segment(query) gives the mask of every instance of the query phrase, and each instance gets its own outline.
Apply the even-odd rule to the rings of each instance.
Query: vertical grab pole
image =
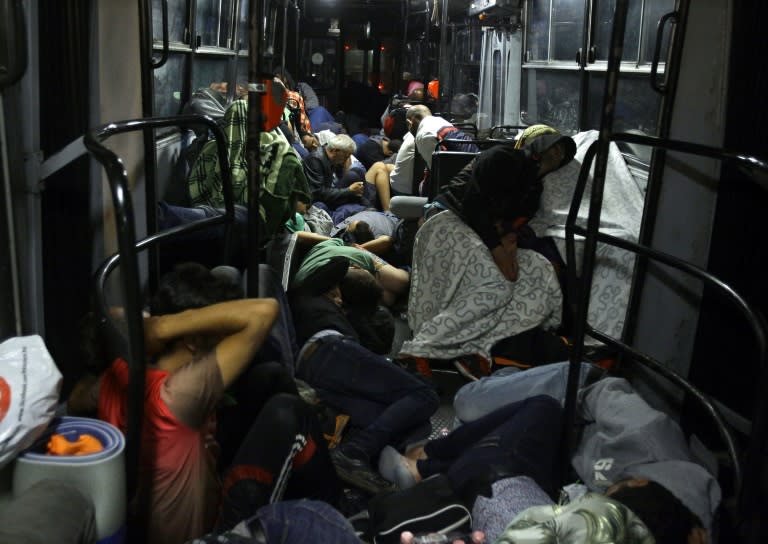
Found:
[[[247,296],[252,297],[258,296],[259,286],[259,276],[258,272],[259,258],[259,226],[260,214],[259,197],[261,182],[260,159],[260,136],[262,119],[261,110],[261,98],[265,92],[265,87],[263,82],[262,63],[263,4],[261,0],[249,2],[249,79],[248,108],[248,135],[246,148],[248,167],[248,222],[247,245],[247,280],[246,290]]]
[[[571,353],[565,401],[560,454],[560,483],[564,483],[570,465],[571,451],[574,442],[575,430],[577,392],[583,351],[583,344],[587,325],[589,301],[601,211],[609,145],[612,133],[613,121],[628,7],[628,0],[617,0],[615,10],[607,72],[602,115],[596,155],[595,170],[588,218],[582,267],[582,276],[579,287],[577,313],[574,325],[573,349]]]

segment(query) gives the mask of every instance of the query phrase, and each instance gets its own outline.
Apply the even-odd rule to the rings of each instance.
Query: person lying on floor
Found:
[[[367,271],[374,275],[381,285],[383,290],[381,301],[385,306],[392,306],[408,289],[410,278],[409,273],[402,269],[394,267],[370,251],[359,247],[346,245],[344,240],[337,238],[326,239],[313,233],[298,233],[301,241],[314,245],[304,257],[292,283],[292,288],[300,288],[307,280],[310,275],[325,265],[334,257],[342,257],[349,260],[352,265]]]
[[[341,285],[347,275],[371,276],[368,271],[349,268],[350,261],[342,257],[334,257],[312,270],[301,285],[291,293],[291,303],[300,351],[296,366],[296,376],[316,389],[321,400],[332,407],[350,416],[352,425],[361,429],[332,451],[332,459],[342,480],[374,493],[391,486],[371,468],[383,447],[405,439],[413,433],[424,431],[428,436],[431,416],[439,406],[438,396],[430,385],[382,356],[374,353],[360,344],[357,333],[345,314]]]
[[[255,369],[249,368],[277,316],[278,307],[275,299],[240,299],[241,288],[194,263],[185,263],[163,277],[150,306],[152,315],[144,320],[145,346],[152,359],[146,371],[143,432],[139,490],[130,514],[148,529],[148,542],[180,543],[211,530],[218,515],[217,528],[228,528],[253,513],[259,506],[286,497],[311,497],[334,502],[340,490],[315,411],[297,396],[294,384],[283,365],[263,363]],[[237,450],[222,485],[218,475],[216,453],[219,448],[213,434],[214,413],[227,388],[246,372],[259,389],[249,392],[252,424]],[[117,358],[88,389],[77,388],[71,405],[86,409],[89,402],[98,407],[98,417],[126,431],[126,400],[129,372],[125,359]]]
[[[509,513],[510,524],[496,542],[515,543],[525,534],[532,538],[530,542],[551,542],[544,537],[557,525],[573,529],[573,537],[562,537],[554,542],[654,542],[705,543],[721,498],[720,486],[709,472],[693,460],[682,431],[671,417],[650,407],[623,378],[603,378],[581,390],[577,414],[584,426],[572,460],[572,467],[589,492],[564,507],[554,507],[539,494],[540,507],[525,511],[506,501],[522,496],[514,489],[492,509]],[[506,404],[458,428],[446,437],[406,452],[405,457],[390,448],[381,453],[380,468],[383,475],[397,481],[401,487],[413,485],[422,478],[442,470],[455,477],[459,489],[474,489],[461,478],[485,485],[489,478],[473,462],[473,456],[487,455],[486,465],[507,467],[505,476],[526,476],[551,495],[551,479],[537,463],[548,463],[550,449],[536,448],[529,464],[510,468],[508,464],[530,451],[524,447],[543,433],[548,433],[553,456],[557,449],[560,432],[560,403],[564,400],[545,396],[530,397],[529,380],[518,386],[510,385]],[[484,525],[481,515],[475,515],[476,527],[492,537],[502,529],[496,519],[494,527]],[[533,399],[547,406],[520,416],[514,411]],[[615,526],[626,530],[625,540],[613,540],[619,536],[597,533]],[[556,364],[536,369],[539,373],[561,374]],[[597,520],[611,520],[606,523],[586,523],[586,517],[578,511],[589,511]],[[523,378],[528,371],[503,378],[510,382]],[[552,387],[550,393],[564,395],[564,387]],[[492,501],[498,499],[495,487],[492,494],[482,493]],[[489,507],[487,498],[478,498],[481,508]]]

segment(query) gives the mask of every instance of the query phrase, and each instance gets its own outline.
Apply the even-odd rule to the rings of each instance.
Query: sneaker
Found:
[[[330,456],[333,464],[339,477],[343,482],[361,489],[375,495],[387,491],[392,491],[396,488],[393,484],[371,469],[368,463],[361,460],[352,458],[345,455],[339,447],[330,450]]]
[[[464,356],[454,360],[453,365],[460,374],[469,380],[476,381],[483,377],[490,375],[490,365],[484,358],[477,356]]]

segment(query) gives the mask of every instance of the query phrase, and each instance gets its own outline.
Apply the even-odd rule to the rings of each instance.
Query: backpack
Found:
[[[458,498],[445,475],[438,474],[421,481],[409,489],[380,494],[371,499],[368,506],[373,544],[396,544],[400,542],[400,534],[404,531],[409,531],[415,534],[433,532],[441,533],[454,532],[468,532],[471,527],[471,512]]]
[[[383,123],[383,129],[386,136],[390,139],[402,139],[408,131],[408,127],[406,121],[406,107],[399,107],[390,111]]]

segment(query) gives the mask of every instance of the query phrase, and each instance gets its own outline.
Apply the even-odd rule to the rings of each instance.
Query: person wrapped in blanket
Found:
[[[439,193],[415,239],[408,313],[409,324],[414,333],[413,338],[403,344],[398,360],[429,374],[429,359],[450,360],[466,356],[483,363],[491,360],[491,348],[502,340],[536,328],[553,329],[559,325],[562,309],[562,293],[557,275],[548,258],[537,252],[517,249],[517,232],[538,209],[542,188],[541,176],[571,160],[576,149],[573,140],[549,129],[521,150],[509,145],[500,145],[482,152]],[[561,360],[556,353],[552,361]]]
[[[603,542],[628,543],[705,544],[722,495],[716,479],[692,457],[683,432],[673,418],[651,407],[624,378],[600,377],[601,370],[584,363],[577,410],[581,434],[570,464],[582,483],[569,485],[561,491],[559,505],[550,498],[558,495],[552,486],[567,373],[567,362],[500,376],[492,376],[464,386],[457,395],[457,415],[469,416],[458,409],[460,397],[481,409],[447,436],[407,450],[404,455],[388,447],[382,453],[379,466],[382,476],[397,482],[401,490],[415,487],[422,479],[441,472],[448,477],[457,493],[472,510],[473,528],[484,532],[489,543],[569,544]]]

